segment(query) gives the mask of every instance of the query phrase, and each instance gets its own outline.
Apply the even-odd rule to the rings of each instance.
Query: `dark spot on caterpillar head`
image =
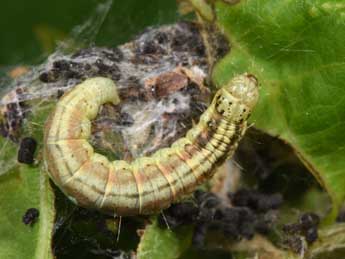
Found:
[[[222,115],[226,114],[225,113],[225,111],[226,110],[223,109],[219,110],[219,113]]]
[[[28,225],[33,226],[33,225],[37,220],[39,216],[39,212],[38,209],[34,208],[31,208],[27,210],[24,215],[22,219],[23,223],[26,225]]]
[[[23,139],[22,139],[18,153],[17,159],[19,163],[32,164],[34,161],[34,155],[37,145],[37,143],[35,139],[28,137]]]

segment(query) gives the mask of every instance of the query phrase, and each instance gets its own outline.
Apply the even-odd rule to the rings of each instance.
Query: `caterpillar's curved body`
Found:
[[[247,126],[247,120],[258,99],[258,89],[256,79],[248,73],[234,78],[225,86],[218,90],[211,104],[200,118],[199,123],[188,132],[185,137],[178,140],[169,148],[162,149],[148,157],[141,157],[130,163],[120,160],[110,161],[104,156],[94,152],[93,148],[88,142],[91,126],[91,120],[95,118],[101,105],[108,102],[116,104],[120,102],[115,85],[110,79],[102,78],[88,79],[63,96],[57,104],[56,108],[49,118],[45,126],[44,158],[47,169],[52,179],[67,196],[77,204],[83,207],[94,208],[119,215],[127,215],[148,214],[160,211],[179,199],[184,195],[190,193],[200,184],[213,175],[215,167],[232,155]]]

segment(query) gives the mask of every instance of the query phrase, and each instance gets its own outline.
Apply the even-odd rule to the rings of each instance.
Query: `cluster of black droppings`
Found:
[[[39,75],[39,80],[44,83],[56,82],[58,79],[58,75],[55,70],[52,70],[48,72],[44,72]]]
[[[26,137],[21,140],[20,145],[18,152],[17,159],[19,163],[32,164],[33,164],[34,160],[34,155],[37,145],[37,143],[35,139],[30,137]]]
[[[217,29],[215,25],[211,24],[205,27],[205,28],[207,32],[207,43],[212,57],[216,60],[218,60],[224,57],[230,50],[230,45],[228,40],[224,34]]]
[[[276,209],[281,205],[283,201],[283,196],[279,193],[271,194],[269,195],[261,193],[259,191],[244,189],[242,189],[234,193],[229,194],[229,198],[230,198],[233,205],[235,206],[248,207],[253,210],[256,211],[262,212],[266,212],[269,210]]]
[[[161,54],[165,54],[165,53],[164,49],[160,47],[161,46],[152,41],[149,41],[142,44],[140,51],[139,50],[140,54],[146,55]]]
[[[173,205],[165,211],[159,218],[160,227],[168,226],[173,229],[178,226],[191,224],[195,225],[193,240],[193,245],[197,247],[202,247],[204,243],[205,237],[208,231],[215,231],[222,232],[225,238],[236,240],[244,238],[251,239],[256,232],[261,233],[268,233],[272,224],[272,220],[267,217],[268,213],[279,206],[282,202],[282,198],[278,204],[276,195],[264,195],[254,190],[253,193],[259,195],[258,200],[263,199],[269,200],[269,206],[266,204],[261,207],[257,204],[249,206],[246,202],[238,206],[232,206],[229,202],[210,192],[196,191],[194,194],[194,201],[178,203]],[[240,193],[229,194],[230,197],[240,196],[243,191]]]
[[[191,202],[182,202],[180,203],[174,204],[166,210],[164,212],[158,219],[161,226],[168,226],[171,228],[175,228],[181,225],[190,224],[191,224],[196,220],[199,213],[199,210],[195,203]]]
[[[88,48],[79,50],[79,51],[71,56],[72,59],[81,58],[86,58],[84,59],[92,58],[97,56],[101,58],[102,59],[108,59],[109,61],[116,62],[120,62],[123,60],[124,56],[122,52],[119,48],[105,48],[91,47],[93,48]]]
[[[205,58],[206,56],[206,50],[200,32],[200,28],[196,23],[186,22],[180,22],[175,25],[170,27],[163,27],[160,29],[147,29],[134,40],[135,45],[134,52],[136,54],[133,60],[134,63],[148,65],[154,65],[160,63],[164,60],[168,61],[171,65],[176,62],[180,65],[185,66],[197,65],[197,63],[201,63],[199,65],[205,66],[207,62]]]
[[[157,34],[155,36],[155,40],[160,44],[164,44],[168,42],[169,38],[167,34],[163,32],[157,32]]]
[[[222,58],[227,54],[228,54],[230,50],[229,43],[226,37],[222,34],[218,33],[217,35],[217,39],[213,41],[216,44],[215,49],[215,55],[217,59],[221,59]]]
[[[214,219],[218,222],[210,227],[219,230],[223,230],[225,236],[231,238],[235,239],[239,239],[243,237],[247,239],[251,239],[255,232],[255,222],[257,219],[255,214],[249,209],[245,207],[232,207],[220,210],[217,210]]]
[[[182,30],[177,30],[173,40],[172,43],[172,48],[177,51],[189,51],[194,52],[196,55],[201,56],[205,56],[206,49],[205,48],[203,41],[201,37],[200,30],[199,26],[196,24],[186,22],[182,22],[179,24]],[[190,33],[185,33],[186,31],[190,31]]]
[[[317,214],[310,212],[312,213],[305,213],[301,215],[297,223],[287,224],[283,226],[283,231],[288,235],[293,237],[304,236],[308,244],[311,244],[317,240],[318,236],[318,226],[320,222],[320,218]]]
[[[10,103],[0,107],[0,134],[16,142],[20,140],[20,130],[24,120],[31,107],[23,101],[31,98],[31,91],[29,87],[31,80],[38,80],[45,84],[39,84],[37,91],[44,94],[40,98],[60,98],[66,90],[89,78],[100,76],[112,79],[117,84],[122,103],[148,100],[146,84],[147,79],[161,76],[168,72],[174,71],[181,66],[187,69],[197,67],[207,75],[208,65],[204,43],[200,31],[200,26],[191,22],[181,22],[172,25],[162,26],[155,28],[149,28],[133,40],[116,48],[108,48],[92,46],[78,51],[72,54],[55,53],[48,58],[47,62],[25,75],[24,81],[18,81],[18,92],[8,98]],[[199,117],[200,113],[206,107],[200,107],[205,101],[203,92],[200,96],[200,87],[190,80],[186,92],[192,91],[191,107],[192,115]],[[185,123],[185,121],[191,121],[189,113],[187,118],[183,123],[187,129],[190,125]]]
[[[26,225],[34,226],[32,225],[36,222],[37,222],[39,215],[39,210],[35,208],[29,208],[25,213],[22,218],[22,222]]]
[[[27,106],[24,101],[20,101],[20,97],[23,93],[22,88],[18,87],[13,91],[8,94],[13,96],[14,101],[5,105],[0,112],[1,113],[0,120],[0,135],[10,139],[14,142],[18,142],[20,129],[23,122],[24,117],[27,115],[28,111]]]
[[[116,48],[103,48],[93,47],[91,48],[83,49],[73,55],[69,58],[55,60],[52,64],[50,68],[42,72],[39,76],[40,80],[45,83],[51,83],[59,81],[69,80],[73,79],[78,81],[97,76],[102,76],[110,78],[114,80],[119,80],[121,72],[117,64],[119,62],[124,58],[122,52]]]

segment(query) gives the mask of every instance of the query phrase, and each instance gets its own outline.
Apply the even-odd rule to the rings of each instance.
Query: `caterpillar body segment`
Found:
[[[215,168],[232,155],[245,131],[247,126],[247,120],[258,99],[258,93],[257,80],[251,75],[245,74],[236,77],[218,91],[209,107],[201,116],[198,124],[188,131],[185,137],[179,139],[169,148],[164,148],[147,157],[140,157],[131,163],[121,160],[110,161],[106,156],[96,153],[88,141],[91,131],[91,120],[95,118],[101,105],[110,102],[117,105],[120,101],[116,87],[112,80],[99,77],[86,80],[64,95],[57,104],[55,109],[46,122],[44,134],[44,160],[47,171],[54,182],[72,201],[83,207],[96,209],[109,213],[124,216],[130,215],[147,214],[158,212],[195,190],[195,188],[213,175]]]

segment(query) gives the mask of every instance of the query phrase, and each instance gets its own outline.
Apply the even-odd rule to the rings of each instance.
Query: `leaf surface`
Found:
[[[272,135],[277,136],[289,143],[318,180],[331,196],[334,206],[332,216],[333,220],[345,196],[345,136],[345,90],[344,86],[345,74],[345,3],[341,1],[301,1],[249,0],[234,6],[229,6],[219,1],[216,5],[217,21],[219,25],[230,39],[232,46],[231,53],[219,63],[214,72],[214,79],[219,86],[224,83],[235,74],[247,72],[254,74],[260,82],[260,100],[253,115],[252,120],[256,127]]]
[[[5,259],[23,258],[44,259],[52,258],[51,241],[55,212],[54,207],[54,198],[47,175],[39,170],[38,168],[24,165],[17,165],[10,170],[7,174],[0,176],[0,235],[0,258]],[[22,220],[26,212],[29,208],[36,208],[39,212],[39,216],[36,222],[32,225],[25,225]]]
[[[192,233],[191,228],[184,227],[177,230],[163,229],[158,226],[157,219],[152,224],[148,225],[145,230],[142,237],[137,251],[137,255],[138,259],[172,259],[177,258],[190,246]]]

